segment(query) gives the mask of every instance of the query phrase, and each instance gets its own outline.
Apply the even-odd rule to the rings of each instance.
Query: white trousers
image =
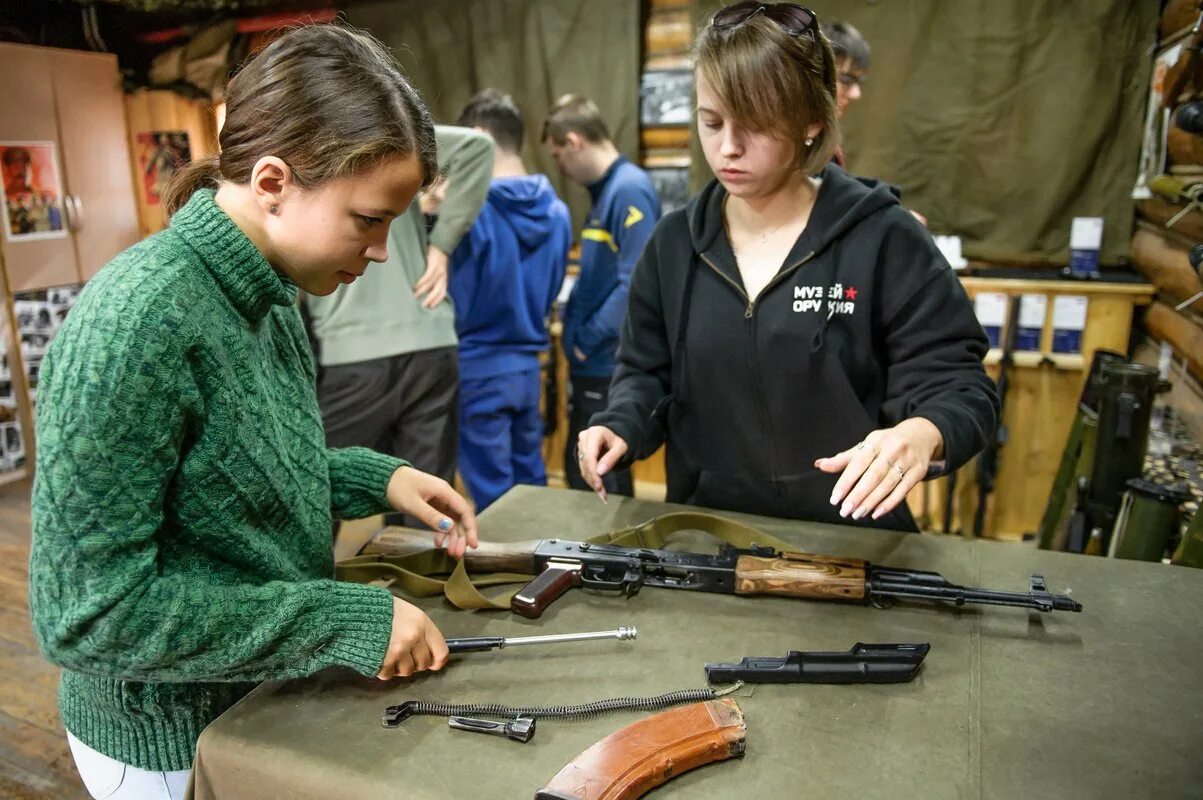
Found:
[[[183,800],[191,770],[167,771],[148,771],[123,763],[98,752],[82,742],[68,731],[67,735],[69,746],[79,773],[88,792],[96,800]]]

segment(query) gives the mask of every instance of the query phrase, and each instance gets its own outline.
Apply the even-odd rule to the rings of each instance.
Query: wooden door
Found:
[[[26,151],[36,151],[40,162],[47,153],[53,153],[51,170],[56,171],[59,196],[55,200],[56,225],[60,229],[42,233],[14,234],[9,223],[10,215],[3,215],[0,225],[5,228],[0,237],[10,292],[79,282],[73,237],[65,230],[67,218],[63,208],[65,185],[63,174],[63,153],[58,141],[51,60],[49,49],[0,43],[0,146],[26,145]],[[36,188],[39,183],[50,178],[43,162],[39,163],[36,176],[30,171],[30,183]]]

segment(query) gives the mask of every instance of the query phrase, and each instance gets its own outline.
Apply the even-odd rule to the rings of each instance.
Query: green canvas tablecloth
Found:
[[[419,601],[447,636],[535,634],[639,627],[635,643],[608,641],[463,655],[441,673],[385,683],[334,670],[304,680],[265,683],[207,728],[200,740],[194,770],[195,799],[406,798],[529,798],[571,758],[597,740],[640,717],[637,712],[613,714],[582,722],[541,721],[534,741],[523,745],[495,737],[448,730],[444,718],[417,717],[390,731],[378,724],[384,707],[407,699],[518,704],[567,704],[625,695],[647,695],[705,686],[702,663],[758,655],[781,656],[789,649],[844,650],[856,642],[930,642],[933,648],[918,678],[911,684],[842,686],[764,685],[737,694],[748,721],[747,756],[687,773],[658,790],[656,797],[702,800],[743,797],[974,798],[1200,797],[1203,793],[1203,762],[1196,750],[1203,723],[1200,677],[1203,672],[1203,571],[1038,551],[1020,545],[868,531],[731,514],[812,552],[860,557],[880,564],[940,571],[954,583],[1024,591],[1029,573],[1042,571],[1054,593],[1070,587],[1086,611],[1045,615],[1014,608],[976,607],[959,610],[916,603],[884,610],[854,605],[647,589],[631,599],[572,591],[536,621],[501,612],[460,612],[439,599]],[[488,539],[581,538],[634,524],[680,507],[615,497],[604,506],[590,493],[517,487],[481,518],[481,534]]]

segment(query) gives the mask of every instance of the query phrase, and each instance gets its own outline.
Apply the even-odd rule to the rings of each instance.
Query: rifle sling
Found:
[[[405,555],[370,554],[352,557],[338,562],[335,568],[337,580],[364,583],[383,581],[392,589],[410,597],[430,597],[442,594],[456,607],[462,609],[509,609],[512,596],[534,577],[526,574],[497,573],[469,576],[463,562],[452,558],[445,551],[433,548],[429,550]],[[675,512],[656,517],[642,524],[603,534],[584,540],[589,543],[638,548],[664,549],[675,534],[684,531],[700,531],[736,548],[749,549],[753,544],[788,552],[797,548],[747,524],[705,512]],[[486,594],[480,589],[513,584],[520,586]]]

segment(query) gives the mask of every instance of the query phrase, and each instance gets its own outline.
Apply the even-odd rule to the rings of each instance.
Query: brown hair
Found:
[[[765,132],[797,145],[796,166],[809,175],[816,174],[830,162],[839,144],[836,98],[836,70],[831,46],[817,30],[793,37],[761,13],[739,24],[722,28],[707,25],[697,37],[694,55],[696,68],[717,97],[723,108],[738,124],[753,132]],[[804,145],[808,127],[816,123],[822,124],[822,129],[809,147]]]
[[[588,141],[595,144],[610,140],[609,131],[597,105],[588,98],[578,94],[568,94],[557,100],[548,113],[543,126],[542,141],[550,140],[557,145],[564,145],[567,140],[567,134],[571,132],[581,135]]]
[[[226,118],[219,137],[220,155],[199,160],[173,175],[162,200],[168,214],[174,213],[202,186],[216,187],[221,180],[247,184],[259,158],[272,154],[287,163],[299,187],[312,188],[332,179],[354,174],[395,156],[417,155],[423,174],[423,187],[429,186],[439,175],[433,121],[428,109],[384,46],[369,34],[340,24],[319,24],[294,28],[259,52],[227,84]]]
[[[511,96],[493,88],[485,88],[470,99],[457,120],[456,125],[464,127],[480,127],[489,133],[500,148],[511,153],[519,153],[522,149],[525,130],[522,113],[514,102]]]
[[[871,49],[867,42],[858,30],[849,23],[838,20],[833,20],[822,23],[822,30],[831,46],[837,65],[848,59],[855,68],[863,72],[868,71],[870,65]]]

